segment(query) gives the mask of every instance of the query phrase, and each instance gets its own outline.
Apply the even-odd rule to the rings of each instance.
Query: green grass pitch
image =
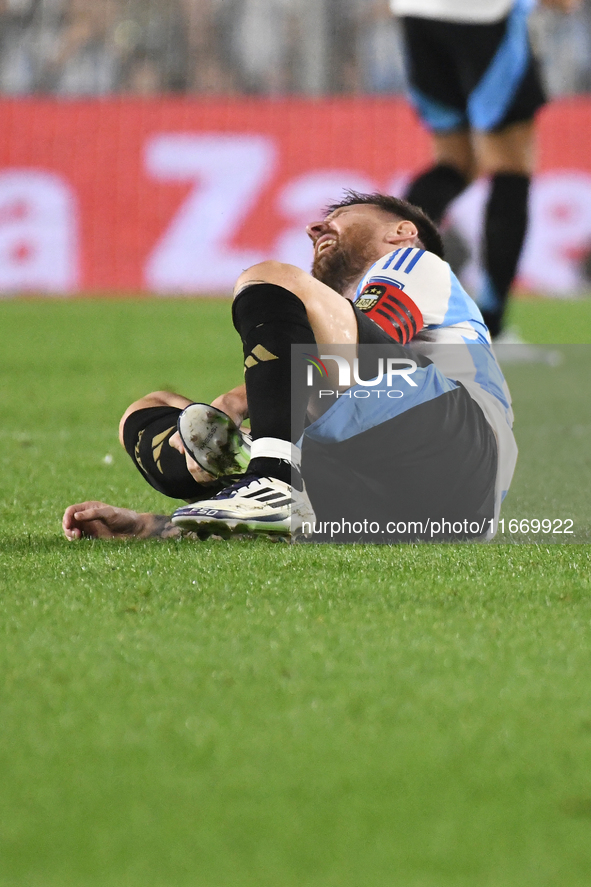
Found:
[[[170,511],[170,503],[146,486],[116,442],[117,420],[127,404],[149,390],[168,387],[205,401],[241,379],[241,360],[226,301],[159,300],[133,301],[16,300],[0,304],[0,887],[587,887],[591,880],[591,565],[589,545],[291,546],[261,541],[69,543],[59,533],[65,505],[90,497],[143,510]],[[590,414],[577,417],[571,387],[591,383],[582,350],[562,367],[509,367],[519,432],[536,457],[522,469],[507,503],[507,515],[540,508],[571,509],[584,530],[589,518]],[[532,342],[591,342],[591,302],[522,302],[513,305],[513,319]],[[566,449],[552,479],[544,470],[560,446]]]

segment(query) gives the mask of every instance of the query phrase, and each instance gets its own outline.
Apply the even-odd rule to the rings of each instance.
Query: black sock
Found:
[[[515,275],[527,228],[528,212],[529,177],[521,174],[499,173],[492,177],[490,193],[485,212],[483,255],[485,274],[484,292],[479,300],[484,319],[493,337],[501,331],[504,313],[510,289]]]
[[[251,460],[248,466],[247,473],[261,477],[270,477],[278,479],[293,486],[298,490],[302,490],[303,485],[299,469],[286,460],[269,457],[258,457]]]
[[[454,166],[442,164],[437,164],[418,176],[411,184],[406,195],[406,199],[413,204],[420,207],[439,226],[449,204],[467,187],[468,183],[467,177]]]
[[[291,363],[291,344],[308,345],[310,353],[315,353],[316,344],[303,302],[287,289],[273,284],[257,283],[248,286],[237,296],[233,304],[233,323],[242,339],[245,359],[245,380],[252,436],[254,440],[267,437],[296,442],[303,432],[310,390],[306,386],[305,375],[307,367],[302,360],[301,377],[292,380]],[[259,457],[251,460],[249,471],[272,476],[290,482],[291,464],[278,459]]]

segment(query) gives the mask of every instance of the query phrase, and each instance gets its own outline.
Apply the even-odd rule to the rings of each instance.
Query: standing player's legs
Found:
[[[477,299],[485,321],[493,337],[498,336],[503,327],[503,320],[511,287],[515,276],[527,229],[529,188],[534,166],[535,138],[533,119],[510,125],[498,131],[475,133],[474,144],[480,170],[490,177],[490,191],[485,209],[482,258],[484,269],[483,285]]]
[[[408,187],[405,198],[415,205],[420,207],[439,226],[449,206],[465,189],[472,179],[474,171],[474,155],[470,133],[466,128],[458,131],[447,133],[432,133],[435,163],[416,177]]]
[[[476,299],[493,338],[501,332],[505,310],[521,253],[527,229],[529,188],[534,165],[535,135],[533,119],[516,123],[494,132],[479,132],[433,133],[433,142],[436,164],[416,178],[409,188],[406,198],[423,209],[437,224],[441,222],[450,203],[459,196],[474,176],[475,171],[490,178],[490,189],[484,213],[482,241],[483,283]]]
[[[469,117],[474,137],[474,145],[479,171],[490,178],[490,192],[485,210],[483,246],[484,281],[477,300],[493,338],[502,331],[505,310],[527,230],[529,186],[535,163],[534,116],[546,101],[538,66],[530,45],[526,8],[517,3],[496,36],[497,49],[480,81],[471,90],[468,102]],[[493,29],[488,30],[489,39],[493,37]]]
[[[474,158],[466,109],[466,98],[463,79],[458,73],[456,48],[453,44],[453,34],[448,23],[412,17],[403,17],[401,21],[405,44],[405,59],[410,90],[410,99],[422,121],[433,135],[434,163],[414,178],[404,195],[410,202],[422,208],[437,225],[441,222],[450,203],[460,195],[470,182],[474,174]]]
[[[526,233],[529,185],[534,163],[534,116],[545,100],[537,65],[529,43],[526,10],[517,5],[506,19],[488,24],[472,24],[412,19],[404,19],[412,99],[424,123],[433,133],[436,163],[411,185],[406,197],[421,206],[439,223],[449,204],[477,174],[490,176],[490,193],[485,210],[482,257],[484,266],[483,285],[476,298],[492,335],[497,336],[502,328],[505,309]]]

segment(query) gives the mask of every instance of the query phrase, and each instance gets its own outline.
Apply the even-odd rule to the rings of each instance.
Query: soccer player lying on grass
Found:
[[[240,274],[231,313],[244,348],[245,384],[214,400],[216,411],[176,394],[155,391],[130,405],[121,421],[119,438],[151,486],[171,497],[193,503],[177,509],[169,520],[90,502],[69,507],[63,517],[67,538],[171,535],[179,528],[199,533],[298,533],[303,527],[322,539],[318,524],[339,519],[346,528],[339,540],[361,538],[384,542],[417,539],[481,538],[490,532],[513,473],[516,457],[509,392],[493,353],[482,316],[445,261],[439,232],[424,212],[404,201],[384,195],[351,193],[306,229],[315,246],[312,274],[276,261],[261,262]],[[412,380],[397,397],[370,397],[372,383],[344,384],[339,360],[326,360],[322,388],[340,395],[323,399],[304,383],[307,362],[291,363],[291,345],[302,345],[308,357],[333,354],[337,345],[360,349],[370,345],[392,363],[414,367]],[[380,537],[349,529],[366,518],[379,528]],[[433,532],[432,521],[462,522],[463,530]],[[248,415],[251,425],[252,444],[248,463],[248,440],[237,428]]]

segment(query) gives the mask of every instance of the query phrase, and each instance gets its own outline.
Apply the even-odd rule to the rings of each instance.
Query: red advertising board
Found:
[[[397,99],[261,100],[125,99],[104,101],[8,100],[0,101],[0,292],[98,292],[227,293],[241,268],[269,257],[306,265],[311,257],[302,226],[346,188],[400,192],[409,176],[430,161],[429,139],[404,101]],[[558,103],[543,110],[539,122],[540,144],[539,170],[532,199],[532,225],[521,268],[522,284],[564,295],[584,286],[580,261],[591,243],[591,157],[587,146],[591,133],[591,100]],[[486,183],[477,183],[459,200],[450,217],[474,251],[472,275],[477,273],[476,221],[486,195]],[[548,272],[539,265],[543,253]]]

